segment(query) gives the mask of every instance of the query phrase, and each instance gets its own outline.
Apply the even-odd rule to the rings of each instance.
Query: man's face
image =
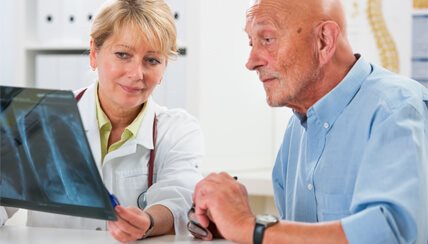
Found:
[[[247,18],[246,29],[248,34],[251,48],[250,56],[246,65],[248,69],[256,71],[266,91],[267,101],[270,106],[286,106],[298,109],[305,100],[311,98],[316,81],[320,79],[321,73],[318,60],[316,53],[317,44],[313,33],[312,26],[305,23],[301,23],[287,16],[288,12],[276,5],[281,5],[280,1],[265,1],[270,3],[267,4],[263,0]]]

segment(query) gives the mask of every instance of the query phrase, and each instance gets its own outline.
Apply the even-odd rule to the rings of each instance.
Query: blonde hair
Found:
[[[114,35],[119,34],[125,26],[129,26],[140,32],[141,38],[153,48],[168,57],[176,55],[177,48],[176,39],[176,29],[173,15],[168,5],[162,0],[113,0],[103,6],[95,17],[91,31],[91,36],[97,49],[101,47],[108,38]]]

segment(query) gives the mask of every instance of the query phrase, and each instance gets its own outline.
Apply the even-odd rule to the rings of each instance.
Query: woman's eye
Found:
[[[115,54],[118,58],[122,59],[126,59],[130,57],[130,55],[128,53],[124,52],[116,52]]]
[[[146,61],[152,65],[160,64],[161,63],[158,59],[154,58],[149,58],[145,59],[148,60]]]

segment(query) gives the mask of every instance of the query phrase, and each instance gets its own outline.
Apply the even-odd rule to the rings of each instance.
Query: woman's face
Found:
[[[103,109],[133,110],[145,103],[156,86],[161,80],[166,67],[167,58],[157,50],[153,50],[137,33],[134,28],[124,27],[121,32],[108,38],[100,48],[96,49],[92,40],[91,45],[91,55],[90,53],[91,66],[98,69],[99,83],[98,95]]]

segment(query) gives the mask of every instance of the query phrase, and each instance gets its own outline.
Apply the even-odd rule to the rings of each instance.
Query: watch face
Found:
[[[264,226],[269,226],[278,222],[278,218],[277,217],[272,215],[267,215],[267,214],[265,215],[257,215],[256,218],[256,222],[259,224],[266,225]]]

